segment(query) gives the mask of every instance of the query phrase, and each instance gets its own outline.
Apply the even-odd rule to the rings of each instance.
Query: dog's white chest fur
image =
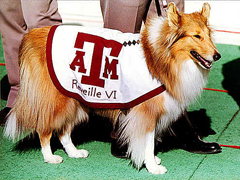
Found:
[[[195,64],[193,60],[189,60],[184,63],[183,63],[180,75],[181,79],[180,80],[181,87],[179,88],[179,92],[178,92],[181,98],[181,101],[179,101],[175,98],[173,97],[166,91],[162,94],[164,97],[164,105],[166,112],[166,114],[160,118],[161,129],[163,129],[167,128],[169,124],[178,119],[180,115],[184,112],[191,102],[193,102],[200,94],[207,81],[207,72],[203,70],[196,64]]]

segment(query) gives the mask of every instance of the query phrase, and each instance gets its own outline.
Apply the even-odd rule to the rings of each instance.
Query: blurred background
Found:
[[[226,44],[240,45],[240,15],[239,11],[240,5],[240,1],[236,0],[228,1],[224,0],[218,1],[213,0],[211,1],[197,0],[199,1],[189,0],[185,0],[185,12],[188,13],[201,10],[202,6],[204,2],[208,2],[211,6],[210,23],[211,27],[216,30],[213,36],[215,43]],[[99,0],[93,0],[83,1],[79,0],[75,1],[63,0],[58,0],[59,10],[62,16],[64,23],[76,23],[81,24],[85,26],[95,26],[102,27],[103,25],[102,17]]]

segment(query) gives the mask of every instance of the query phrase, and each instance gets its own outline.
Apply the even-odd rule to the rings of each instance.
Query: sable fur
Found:
[[[184,14],[178,11],[173,3],[170,3],[168,7],[168,16],[166,19],[160,18],[156,18],[148,22],[141,34],[141,41],[145,56],[148,68],[153,77],[156,78],[166,86],[166,91],[130,109],[127,115],[121,115],[119,126],[119,141],[123,144],[128,144],[128,155],[139,170],[143,163],[145,163],[148,171],[154,174],[162,174],[166,172],[166,168],[160,165],[160,159],[154,156],[154,142],[156,138],[161,139],[161,132],[167,129],[171,123],[178,119],[183,113],[191,102],[200,94],[206,82],[209,70],[203,68],[190,52],[195,51],[199,53],[202,57],[210,62],[215,62],[214,55],[220,55],[211,40],[211,30],[208,26],[208,20],[210,9],[209,4],[204,4],[201,12],[197,12],[190,14]],[[38,132],[40,138],[44,160],[51,163],[60,163],[62,159],[52,154],[50,150],[50,139],[53,131],[58,132],[60,140],[70,157],[87,157],[88,153],[84,150],[77,150],[72,143],[70,137],[71,131],[75,125],[88,120],[88,114],[90,109],[74,99],[65,96],[58,91],[53,84],[48,73],[46,58],[46,45],[47,37],[50,27],[34,29],[25,36],[22,42],[19,55],[21,80],[19,93],[14,105],[10,113],[5,130],[5,135],[10,136],[12,138],[18,137],[22,132],[30,131],[34,131]],[[111,119],[114,125],[119,116],[120,110],[91,109],[98,114]]]

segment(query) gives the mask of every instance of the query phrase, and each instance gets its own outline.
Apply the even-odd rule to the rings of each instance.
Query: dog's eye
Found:
[[[193,36],[199,39],[202,37],[199,35],[195,35]]]

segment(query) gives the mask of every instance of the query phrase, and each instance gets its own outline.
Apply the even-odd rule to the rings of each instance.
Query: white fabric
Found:
[[[140,34],[122,33],[120,31],[100,28],[87,27],[68,25],[55,26],[56,30],[51,29],[52,35],[49,34],[48,41],[48,51],[51,55],[47,54],[49,71],[55,85],[61,92],[77,99],[91,107],[108,108],[128,108],[140,103],[139,99],[145,100],[155,96],[162,84],[151,76],[147,67],[142,49],[140,43],[123,46],[117,58],[110,56],[112,48],[103,47],[103,54],[101,58],[102,64],[99,79],[104,80],[104,88],[102,87],[81,83],[83,76],[90,76],[91,68],[95,65],[92,64],[93,50],[96,44],[91,42],[84,42],[83,49],[74,48],[77,36],[79,32],[83,32],[85,34],[90,34],[93,38],[96,36],[101,37],[107,40],[113,40],[123,44],[124,42],[140,40]],[[84,52],[83,60],[86,71],[86,73],[78,72],[79,67],[75,66],[75,70],[71,70],[70,66],[76,56],[76,51]],[[104,58],[109,57],[109,65],[114,58],[118,63],[116,66],[116,74],[119,79],[112,79],[110,78],[114,71],[108,73],[108,78],[103,77],[106,62]]]

